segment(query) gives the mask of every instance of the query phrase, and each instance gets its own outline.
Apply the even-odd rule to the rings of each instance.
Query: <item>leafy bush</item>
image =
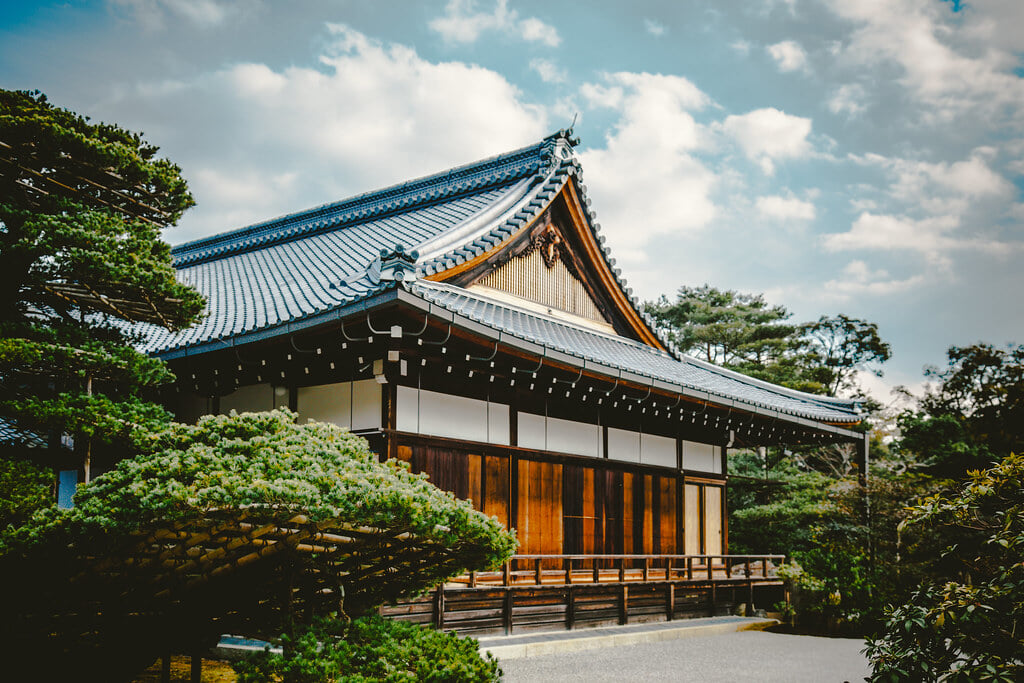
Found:
[[[911,681],[928,680],[973,681],[979,680],[1014,681],[1024,678],[1024,525],[1024,455],[1011,455],[990,471],[971,473],[971,481],[951,493],[929,496],[916,507],[905,525],[938,529],[953,542],[946,550],[947,558],[959,563],[958,580],[923,585],[907,603],[891,611],[884,634],[869,642],[867,650],[872,665],[874,681]]]
[[[378,681],[402,683],[458,681],[469,683],[498,681],[501,675],[497,660],[489,653],[481,657],[476,639],[460,637],[453,633],[442,633],[423,626],[371,616],[358,619],[347,626],[338,620],[322,619],[292,636],[282,636],[283,654],[274,653],[268,649],[235,664],[240,683],[263,683],[281,681],[292,683],[320,683]]]
[[[46,468],[40,467],[26,460],[10,460],[0,459],[0,529],[9,525],[17,526],[23,523],[37,510],[52,505],[54,473]]]

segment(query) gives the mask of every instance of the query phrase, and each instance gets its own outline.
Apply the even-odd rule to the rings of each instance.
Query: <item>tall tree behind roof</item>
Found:
[[[177,165],[156,156],[158,149],[136,134],[110,124],[94,124],[76,113],[53,106],[41,93],[0,90],[0,418],[30,432],[79,435],[88,473],[88,456],[92,443],[139,442],[148,426],[168,419],[165,410],[140,398],[144,391],[172,379],[164,365],[132,350],[132,323],[149,323],[176,330],[193,324],[204,307],[203,296],[176,280],[168,246],[159,234],[194,203]]]

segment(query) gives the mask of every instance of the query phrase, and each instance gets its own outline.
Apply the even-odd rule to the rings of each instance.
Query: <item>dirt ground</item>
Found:
[[[230,664],[226,662],[215,660],[204,659],[202,669],[202,683],[233,683],[237,680],[235,674]],[[191,671],[191,657],[179,655],[173,655],[171,659],[171,681],[190,681]],[[154,664],[147,669],[138,677],[132,683],[159,683],[160,679],[161,661],[157,660]]]

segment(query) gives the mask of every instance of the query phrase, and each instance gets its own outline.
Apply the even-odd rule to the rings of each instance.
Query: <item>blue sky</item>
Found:
[[[700,283],[764,294],[803,321],[840,312],[875,321],[895,349],[883,383],[866,379],[881,399],[889,385],[919,385],[923,364],[943,364],[947,346],[1024,340],[1024,23],[1024,4],[1014,0],[869,0],[674,2],[378,2],[235,0],[111,0],[107,2],[5,3],[0,12],[0,87],[43,90],[56,104],[142,132],[183,168],[199,205],[165,235],[173,243],[233,228],[529,144],[577,118],[584,179],[604,233],[630,284],[644,299]]]

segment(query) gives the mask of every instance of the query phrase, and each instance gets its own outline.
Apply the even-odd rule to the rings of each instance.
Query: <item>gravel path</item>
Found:
[[[801,636],[755,631],[744,631],[736,633],[685,638],[677,640],[506,660],[500,664],[509,683],[538,681],[548,683],[567,681],[616,681],[669,681],[698,680],[703,683],[720,682],[808,682],[835,683],[862,681],[869,673],[867,662],[861,651],[864,645],[862,640]]]

